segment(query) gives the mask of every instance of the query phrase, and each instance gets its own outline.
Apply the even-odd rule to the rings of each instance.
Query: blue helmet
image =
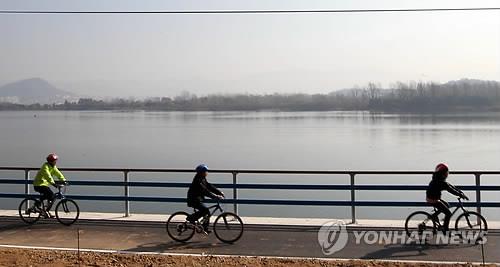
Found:
[[[196,167],[196,172],[199,173],[207,172],[208,170],[208,166],[204,164],[201,164]]]

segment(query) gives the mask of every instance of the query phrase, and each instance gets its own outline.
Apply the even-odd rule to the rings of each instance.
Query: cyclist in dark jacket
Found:
[[[437,213],[433,215],[438,216],[441,212],[445,214],[443,226],[443,232],[447,232],[449,228],[449,223],[452,214],[449,208],[450,206],[447,202],[441,199],[441,191],[445,190],[454,195],[462,198],[468,200],[468,197],[459,189],[447,182],[446,182],[449,172],[448,166],[442,162],[436,166],[432,179],[428,186],[426,193],[426,201],[437,209]]]
[[[188,216],[187,220],[194,223],[200,218],[206,216],[207,216],[204,226],[205,232],[209,232],[208,228],[209,224],[210,214],[208,207],[203,203],[205,197],[209,197],[213,199],[224,199],[224,194],[218,189],[214,186],[208,182],[206,178],[208,174],[208,168],[204,163],[196,167],[196,174],[193,179],[192,183],[189,188],[187,195],[187,205],[198,210],[196,212]]]

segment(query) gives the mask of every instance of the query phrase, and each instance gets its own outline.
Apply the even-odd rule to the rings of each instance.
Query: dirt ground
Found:
[[[60,251],[0,248],[0,266],[53,266],[57,267],[64,266],[197,266],[254,266],[258,267],[263,266],[280,267],[291,266],[289,267],[336,266],[360,266],[364,267],[393,266],[452,266],[449,264],[418,264],[366,261],[341,261],[319,260],[283,259],[278,259],[254,257],[244,257],[188,256],[146,255],[115,253],[80,252],[79,258],[77,252],[71,251]],[[453,266],[471,266],[472,265],[458,264]]]

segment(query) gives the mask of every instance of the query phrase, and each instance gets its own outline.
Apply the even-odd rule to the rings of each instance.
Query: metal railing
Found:
[[[210,173],[224,173],[232,175],[232,183],[215,185],[221,188],[232,188],[232,198],[224,200],[224,202],[233,204],[233,209],[237,213],[239,204],[267,205],[299,205],[322,206],[343,206],[351,208],[351,222],[356,223],[356,207],[410,207],[427,206],[426,202],[398,201],[356,201],[356,191],[423,191],[427,188],[427,184],[419,185],[366,185],[356,184],[356,176],[363,175],[432,175],[431,171],[296,171],[274,170],[210,170]],[[154,202],[168,202],[181,203],[186,202],[185,198],[154,197],[142,197],[130,196],[130,187],[176,188],[188,188],[191,183],[167,182],[133,182],[129,180],[130,173],[193,173],[192,169],[127,169],[105,168],[60,168],[65,172],[115,172],[123,173],[123,181],[71,181],[71,185],[123,187],[124,191],[123,196],[68,195],[72,198],[84,200],[119,201],[123,201],[125,208],[124,212],[125,216],[130,216],[130,201]],[[244,199],[238,198],[238,189],[291,190],[337,190],[350,192],[350,199],[338,201],[320,200],[291,200],[261,199]],[[284,184],[268,183],[264,184],[246,183],[238,183],[238,174],[284,174],[295,175],[299,174],[308,175],[345,175],[349,177],[349,184]],[[466,203],[465,206],[475,207],[480,214],[482,207],[500,207],[500,202],[482,202],[481,197],[481,191],[500,191],[500,186],[490,185],[481,185],[481,175],[500,175],[500,171],[456,171],[449,174],[464,175],[470,175],[475,177],[475,185],[463,186],[457,186],[464,191],[475,191],[476,198],[474,202]],[[0,167],[0,171],[24,171],[24,180],[16,179],[0,179],[0,184],[24,184],[24,194],[18,193],[0,193],[0,198],[23,198],[30,195],[29,185],[33,183],[30,179],[30,172],[39,170],[37,168],[15,167]]]

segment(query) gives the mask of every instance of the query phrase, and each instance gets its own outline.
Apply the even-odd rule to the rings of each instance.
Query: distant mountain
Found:
[[[32,103],[48,104],[64,102],[66,100],[71,100],[76,98],[75,94],[61,90],[52,85],[48,82],[39,78],[33,78],[14,82],[0,87],[0,102],[7,102],[25,104],[34,104]]]

